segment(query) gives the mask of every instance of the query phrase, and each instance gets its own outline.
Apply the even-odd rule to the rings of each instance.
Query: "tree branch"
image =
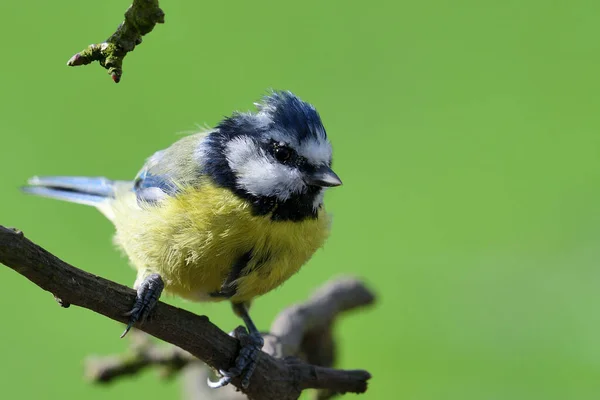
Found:
[[[127,322],[126,312],[135,299],[135,292],[131,289],[73,267],[27,239],[22,232],[0,226],[0,262],[16,271],[43,289],[52,293],[60,300],[62,305],[74,305],[86,308],[123,323]],[[365,391],[370,374],[364,370],[344,371],[308,364],[297,359],[278,359],[261,352],[251,385],[246,389],[241,390],[251,399],[257,400],[266,399],[289,400],[298,398],[302,390],[309,388],[324,388],[340,393],[350,392],[361,393]],[[203,361],[213,368],[226,370],[232,365],[239,349],[239,342],[212,324],[207,318],[167,304],[159,302],[154,310],[153,317],[137,328],[142,331],[177,346]],[[241,389],[241,379],[233,379],[232,384]]]
[[[335,358],[335,341],[331,334],[332,328],[336,318],[346,311],[372,304],[375,296],[359,281],[349,278],[340,278],[326,284],[316,291],[309,300],[301,304],[288,307],[279,314],[272,325],[270,333],[263,334],[265,341],[263,351],[276,358],[296,356],[309,363],[327,367],[333,366]],[[131,343],[130,349],[125,354],[89,358],[85,364],[86,376],[94,382],[105,384],[120,378],[130,376],[150,367],[158,368],[162,377],[168,378],[188,367],[198,372],[186,374],[186,379],[191,381],[186,386],[195,390],[188,390],[190,398],[213,398],[232,400],[246,397],[230,390],[213,391],[204,383],[211,373],[195,366],[199,364],[199,360],[176,346],[160,347],[149,340],[149,336],[135,329],[130,335]],[[317,395],[317,399],[325,399],[337,394],[332,390],[322,390]]]
[[[119,26],[115,32],[104,42],[97,44],[92,44],[85,49],[71,57],[67,63],[68,66],[73,66],[86,65],[98,60],[100,65],[107,69],[112,78],[115,83],[119,82],[123,73],[122,66],[123,60],[127,53],[133,51],[136,45],[139,45],[142,41],[142,37],[152,31],[156,24],[163,23],[165,14],[159,6],[158,0],[133,0],[132,4],[125,13],[125,19]]]

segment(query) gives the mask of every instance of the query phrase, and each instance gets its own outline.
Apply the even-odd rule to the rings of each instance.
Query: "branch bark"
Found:
[[[74,305],[86,308],[123,323],[127,322],[126,313],[135,299],[135,293],[132,289],[73,267],[29,240],[20,231],[0,226],[0,262],[16,271],[43,289],[54,294],[62,306]],[[355,392],[360,393],[366,391],[370,374],[363,370],[336,370],[331,368],[308,364],[296,358],[275,358],[262,352],[249,388],[241,390],[251,399],[257,400],[268,399],[287,400],[298,399],[302,390],[310,388],[327,389],[337,393]],[[239,343],[209,321],[206,316],[199,316],[185,310],[160,302],[154,310],[153,317],[136,328],[183,349],[215,369],[227,369],[232,366],[239,349]],[[241,380],[235,378],[231,383],[241,389]]]
[[[68,66],[76,66],[89,64],[95,61],[99,61],[100,65],[106,69],[115,83],[119,83],[123,72],[122,67],[124,57],[142,42],[142,37],[152,31],[156,24],[163,23],[165,14],[159,6],[158,0],[133,0],[132,5],[125,11],[125,19],[119,26],[115,32],[104,42],[97,44],[92,44],[85,49],[71,57],[67,63]]]
[[[335,340],[331,333],[335,320],[344,312],[372,304],[375,296],[360,281],[350,278],[338,278],[322,286],[304,303],[288,307],[279,314],[272,325],[270,333],[262,333],[265,340],[263,351],[276,358],[289,357],[297,357],[308,363],[326,367],[333,367],[335,359]],[[214,378],[198,359],[177,347],[171,346],[157,346],[148,335],[135,329],[130,335],[131,343],[130,348],[125,354],[89,358],[85,364],[86,376],[93,382],[104,384],[113,382],[117,379],[136,374],[147,368],[157,368],[162,378],[170,378],[184,369],[188,399],[216,399],[227,400],[246,399],[247,397],[228,388],[216,391],[209,388],[205,383],[208,377]],[[337,393],[331,390],[322,390],[315,394],[319,400],[331,398]]]

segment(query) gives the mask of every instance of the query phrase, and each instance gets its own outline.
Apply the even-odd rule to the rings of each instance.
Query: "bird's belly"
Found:
[[[133,265],[142,273],[149,271],[159,273],[165,282],[166,291],[191,300],[200,301],[216,301],[228,298],[234,301],[246,301],[274,289],[296,272],[324,242],[329,232],[329,217],[323,210],[317,218],[300,221],[271,221],[270,215],[262,216],[253,215],[249,204],[226,189],[207,184],[200,191],[191,189],[156,206],[144,209],[134,204],[119,204],[115,206],[116,243],[125,250]]]
[[[259,260],[252,259],[235,280],[226,285],[231,268],[231,264],[235,264],[236,261],[219,263],[206,260],[206,262],[198,265],[188,265],[184,267],[188,270],[187,278],[182,282],[180,272],[175,276],[170,275],[165,271],[161,272],[167,279],[166,291],[193,301],[219,301],[227,299],[236,302],[248,301],[255,297],[262,295],[277,287],[299,270],[303,263],[300,259],[295,259],[288,257],[274,258],[262,263],[258,255]],[[221,267],[227,265],[226,269]]]

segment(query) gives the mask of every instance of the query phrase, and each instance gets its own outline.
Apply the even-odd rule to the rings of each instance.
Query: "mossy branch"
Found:
[[[331,393],[364,393],[371,375],[365,370],[338,370],[325,366],[332,361],[333,347],[327,350],[332,324],[336,315],[350,308],[369,303],[374,299],[353,281],[346,280],[322,289],[306,304],[288,308],[273,324],[271,332],[286,336],[265,335],[265,347],[260,355],[250,386],[241,390],[252,400],[272,399],[283,400],[297,400],[304,389],[314,388],[327,390]],[[0,262],[28,279],[44,290],[51,292],[62,307],[77,306],[86,308],[123,323],[128,321],[127,313],[137,294],[131,289],[71,266],[26,238],[21,231],[0,226]],[[177,346],[217,370],[227,370],[232,366],[239,351],[239,342],[218,328],[205,317],[159,302],[153,312],[153,318],[136,327],[142,331]],[[242,389],[241,378],[231,380],[234,386]],[[309,356],[314,349],[318,350],[315,357]],[[267,340],[272,336],[274,341]]]
[[[85,49],[71,57],[67,63],[68,66],[73,66],[86,65],[98,60],[100,65],[107,69],[113,80],[116,84],[120,81],[123,72],[122,68],[124,57],[142,42],[142,37],[153,30],[156,24],[163,23],[165,14],[159,6],[158,0],[133,0],[132,4],[125,13],[125,19],[119,26],[116,31],[104,42],[97,44],[92,44]]]

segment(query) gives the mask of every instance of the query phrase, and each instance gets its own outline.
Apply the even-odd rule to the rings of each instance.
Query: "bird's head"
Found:
[[[257,104],[258,111],[254,113],[235,113],[230,117],[224,119],[201,146],[204,169],[218,184],[229,188],[239,195],[252,201],[258,213],[274,212],[273,219],[298,220],[308,217],[315,217],[322,204],[324,188],[342,185],[341,179],[331,169],[332,149],[319,115],[313,106],[301,100],[290,92],[274,92]]]

